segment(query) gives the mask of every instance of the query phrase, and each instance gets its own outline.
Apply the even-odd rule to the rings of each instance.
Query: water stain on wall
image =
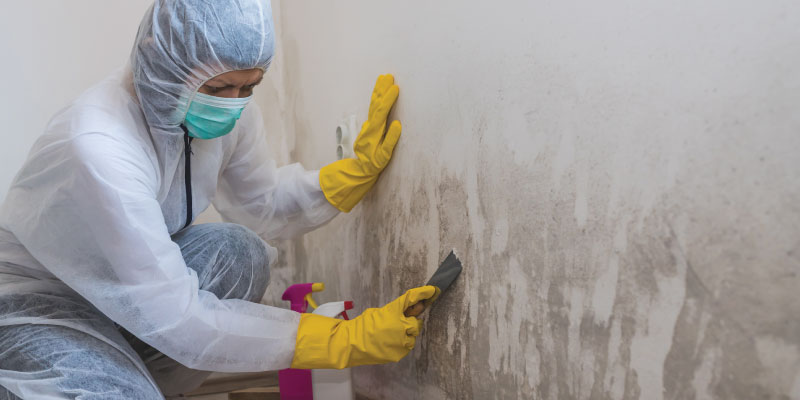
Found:
[[[341,117],[324,106],[320,92],[347,97],[366,75],[391,67],[402,84],[399,112],[405,130],[393,160],[371,192],[353,212],[304,237],[282,245],[287,265],[279,264],[272,280],[315,280],[330,283],[320,300],[353,299],[358,309],[381,306],[409,289],[424,284],[447,253],[454,249],[465,266],[461,277],[427,314],[416,348],[398,364],[355,368],[356,389],[373,399],[800,399],[800,303],[796,299],[800,254],[800,174],[794,154],[800,152],[799,122],[791,105],[798,103],[796,64],[800,53],[791,51],[799,19],[777,6],[738,7],[721,16],[715,7],[695,7],[690,14],[665,2],[660,11],[610,4],[582,13],[560,3],[518,2],[511,5],[521,19],[487,19],[486,27],[509,34],[501,44],[474,27],[475,16],[487,18],[497,11],[468,3],[418,3],[406,10],[394,9],[392,21],[357,20],[350,26],[326,13],[360,15],[359,10],[295,1],[280,6],[291,13],[282,18],[287,118],[299,144],[325,142],[325,128]],[[361,59],[371,40],[393,42],[367,66],[329,61]],[[311,167],[322,164],[325,152],[299,147],[293,157]],[[697,41],[651,29],[653,23],[681,26],[669,32],[692,32]],[[442,16],[449,30],[428,25],[417,17],[424,12]],[[730,37],[704,31],[706,18],[726,26]],[[778,41],[752,39],[751,32],[769,34]],[[359,34],[368,27],[377,33],[364,41]],[[447,43],[428,42],[440,34]]]

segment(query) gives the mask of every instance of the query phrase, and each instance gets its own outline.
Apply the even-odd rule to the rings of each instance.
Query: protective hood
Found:
[[[141,22],[131,57],[134,87],[152,135],[160,132],[183,135],[179,125],[183,122],[190,103],[197,90],[208,80],[220,74],[235,70],[258,68],[266,71],[274,54],[274,34],[270,4],[263,0],[156,0]]]
[[[218,75],[235,70],[258,68],[266,70],[274,54],[274,34],[270,4],[264,0],[156,0],[145,14],[138,31],[130,61],[134,91],[144,115],[157,159],[160,187],[158,199],[161,203],[170,196],[169,191],[180,187],[178,180],[183,181],[182,155],[184,151],[183,131],[180,126],[197,91],[206,81]]]

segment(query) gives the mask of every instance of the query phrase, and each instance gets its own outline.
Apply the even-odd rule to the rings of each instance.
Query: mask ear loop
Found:
[[[186,118],[188,115],[189,110],[194,99],[199,90],[199,88],[203,86],[207,82],[211,79],[213,79],[213,77],[211,77],[201,82],[200,85],[195,88],[191,94],[186,104],[185,110],[181,120],[181,125],[185,124]]]

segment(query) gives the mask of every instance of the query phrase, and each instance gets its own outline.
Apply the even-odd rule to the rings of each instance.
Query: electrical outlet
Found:
[[[346,158],[354,158],[353,143],[358,134],[355,115],[351,115],[344,118],[336,128],[336,149],[337,159],[340,160]]]

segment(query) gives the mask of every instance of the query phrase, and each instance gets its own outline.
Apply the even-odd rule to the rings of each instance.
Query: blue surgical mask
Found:
[[[185,124],[189,132],[189,136],[200,139],[211,139],[223,136],[231,132],[245,107],[252,98],[252,95],[245,98],[226,98],[207,95],[197,92],[189,107],[185,120]]]

